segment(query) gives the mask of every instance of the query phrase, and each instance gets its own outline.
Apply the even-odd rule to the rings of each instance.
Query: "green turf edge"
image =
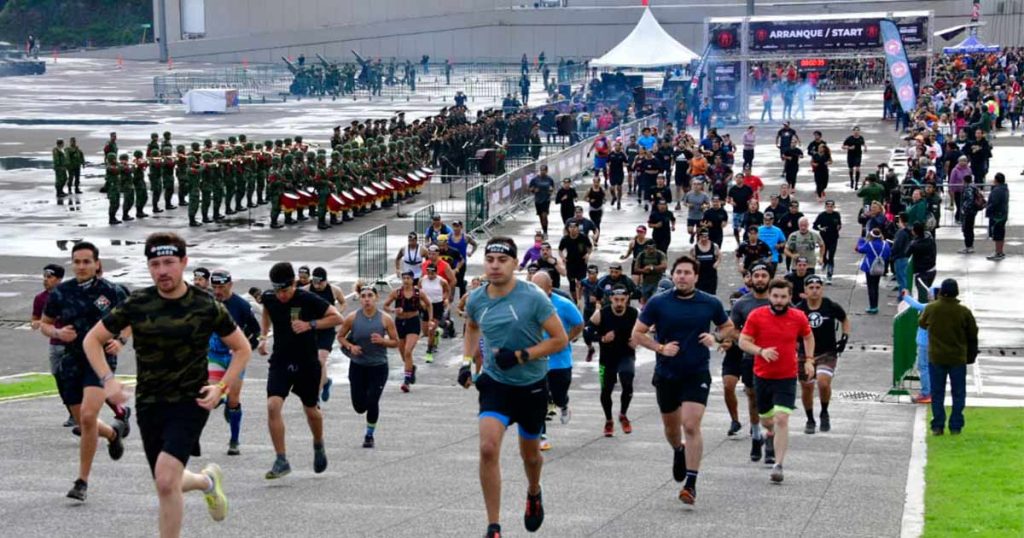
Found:
[[[922,537],[929,538],[962,537],[1024,537],[1024,464],[1021,457],[1024,452],[1024,408],[992,408],[970,407],[965,410],[965,426],[961,435],[929,436],[927,453],[924,530]]]

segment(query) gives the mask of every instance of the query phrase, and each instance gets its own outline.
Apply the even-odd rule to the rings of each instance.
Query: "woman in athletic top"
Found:
[[[433,354],[436,350],[441,333],[440,325],[445,318],[445,312],[448,306],[448,299],[450,295],[448,281],[438,276],[436,264],[427,264],[426,273],[419,283],[420,293],[424,295],[431,305],[429,317],[425,312],[423,320],[429,320],[424,329],[425,336],[429,339],[425,362],[429,364],[433,362]]]
[[[708,228],[701,228],[698,232],[698,240],[691,250],[690,255],[699,262],[699,267],[698,280],[695,287],[699,290],[714,295],[717,293],[718,278],[717,271],[718,266],[721,260],[721,253],[717,245],[710,240],[710,234]]]
[[[409,392],[411,384],[415,383],[416,379],[415,375],[416,367],[413,362],[413,351],[418,342],[421,329],[420,313],[426,313],[428,326],[432,321],[432,310],[426,297],[413,283],[413,274],[410,270],[402,273],[402,286],[391,292],[384,304],[384,310],[394,315],[399,344],[398,348],[404,364],[404,380],[400,388],[404,392]]]

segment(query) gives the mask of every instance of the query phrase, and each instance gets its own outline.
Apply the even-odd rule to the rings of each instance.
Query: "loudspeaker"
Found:
[[[497,167],[497,154],[495,149],[481,149],[476,152],[475,157],[478,162],[478,170],[481,175],[491,175],[495,174]]]

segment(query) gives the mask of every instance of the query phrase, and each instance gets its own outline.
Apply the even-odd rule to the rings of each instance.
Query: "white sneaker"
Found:
[[[957,251],[960,254],[970,254],[974,252],[974,249],[970,247],[966,247]]]
[[[569,424],[572,416],[571,410],[567,406],[561,409],[560,421],[564,425]]]

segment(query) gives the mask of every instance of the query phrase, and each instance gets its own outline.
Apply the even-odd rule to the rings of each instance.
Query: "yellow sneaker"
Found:
[[[222,489],[223,475],[221,468],[216,463],[211,463],[203,468],[202,473],[211,479],[213,485],[212,492],[204,493],[204,497],[211,517],[214,521],[221,521],[226,518],[228,511],[228,500]]]

